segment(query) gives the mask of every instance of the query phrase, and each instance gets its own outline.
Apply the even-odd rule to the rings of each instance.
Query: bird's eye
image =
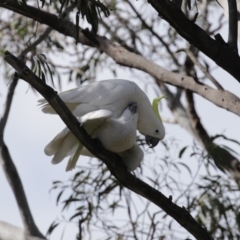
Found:
[[[159,130],[155,130],[155,133],[159,133]]]

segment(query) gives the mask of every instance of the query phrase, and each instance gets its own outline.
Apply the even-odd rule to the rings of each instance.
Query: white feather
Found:
[[[119,118],[111,118],[112,112],[105,110],[99,110],[83,115],[82,117],[78,118],[82,125],[91,137],[99,139],[104,147],[106,149],[115,153],[120,152],[127,150],[133,146],[136,141],[136,135],[137,119],[138,115],[137,112],[132,113],[128,106]],[[68,171],[74,168],[76,164],[77,160],[81,154],[83,146],[71,132],[66,127],[62,132],[57,135],[45,148],[45,153],[48,155],[54,155],[52,162],[54,164],[61,162],[65,157],[70,156],[66,170]]]
[[[136,143],[136,128],[140,133],[162,140],[165,135],[164,126],[154,113],[150,101],[144,92],[133,82],[126,80],[107,80],[96,82],[58,94],[72,112],[79,120],[92,138],[98,138],[107,150],[117,153],[122,157],[125,164],[129,170],[133,170],[139,165],[143,158],[143,153]],[[54,155],[52,162],[55,164],[63,160],[65,157],[70,156],[69,162],[66,170],[70,170],[74,168],[79,155],[84,153],[82,145],[69,130],[66,128],[60,133],[46,146],[45,151],[46,155]],[[42,111],[45,113],[55,114],[55,112],[46,101],[43,99],[38,102],[43,106]],[[137,114],[131,114],[127,107],[134,102],[137,103]]]
[[[161,140],[165,137],[165,131],[164,127],[162,123],[153,112],[151,104],[147,96],[134,82],[126,80],[106,80],[102,81],[99,81],[77,88],[58,94],[75,116],[79,117],[85,114],[96,110],[103,109],[109,110],[113,113],[112,117],[117,118],[121,115],[124,109],[131,103],[136,102],[138,106],[138,121],[137,128],[141,134],[157,138]],[[42,111],[45,113],[49,113],[53,114],[55,112],[51,107],[44,99],[39,100],[40,105],[43,105]]]

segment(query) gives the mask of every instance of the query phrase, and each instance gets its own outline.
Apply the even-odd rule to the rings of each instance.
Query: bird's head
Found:
[[[149,125],[149,131],[147,132],[151,131],[151,135],[148,134],[146,135],[145,136],[146,143],[152,148],[156,146],[159,142],[159,141],[163,139],[165,135],[165,131],[164,127],[162,123],[162,120],[160,115],[158,105],[159,107],[159,103],[165,96],[162,97],[154,99],[152,105],[153,116],[151,117],[151,121],[152,123],[150,127]]]

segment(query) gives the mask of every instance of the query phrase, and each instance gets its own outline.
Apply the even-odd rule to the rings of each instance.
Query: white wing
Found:
[[[156,138],[161,140],[165,134],[164,127],[153,111],[150,101],[144,92],[133,82],[126,80],[107,80],[97,82],[58,94],[75,116],[77,116],[87,131],[93,138],[97,137],[102,142],[106,149],[114,152],[125,151],[124,159],[132,159],[132,155],[137,155],[138,162],[129,165],[129,169],[135,169],[141,162],[143,154],[141,149],[137,145],[129,152],[124,150],[131,148],[135,142],[136,132],[136,127],[143,134],[149,137]],[[45,151],[47,155],[55,155],[53,159],[53,163],[57,163],[67,156],[71,156],[67,168],[68,170],[74,168],[78,156],[82,150],[82,146],[73,135],[66,130],[64,130],[46,146]],[[123,113],[127,106],[135,102],[138,105],[135,121],[131,121],[133,125],[124,123],[125,124],[123,128],[119,125],[115,127],[114,124],[121,124],[121,121],[108,121],[108,119],[118,119]],[[40,105],[43,105],[43,112],[48,113],[55,113],[49,104],[44,100],[40,100]],[[126,160],[126,166],[128,164],[128,160]],[[121,150],[118,146],[122,146]],[[122,120],[126,118],[127,114]]]
[[[100,110],[98,110],[84,114],[82,117],[78,118],[78,119],[81,124],[90,135],[103,124],[110,118],[113,116],[113,112],[108,110],[102,109]]]
[[[66,170],[68,171],[74,168],[79,157],[81,153],[83,146],[77,139],[69,130],[66,126],[47,146],[46,146],[44,150],[46,155],[50,156],[54,155],[52,162],[54,164],[61,162],[65,157],[70,156]],[[91,112],[84,115],[78,119],[90,135],[100,127],[103,124],[112,116],[112,112],[105,110],[96,110],[98,111]]]
[[[136,92],[139,88],[135,83],[127,80],[106,80],[94,82],[89,85],[83,86],[59,94],[60,97],[66,104],[75,116],[82,116],[83,114],[103,108],[114,112],[114,116],[116,117],[120,116],[122,112],[131,101]],[[43,107],[42,111],[45,113],[56,113],[47,102],[43,99],[39,100],[39,102]]]
[[[151,104],[146,94],[133,82],[126,80],[106,80],[92,83],[88,85],[73,89],[63,93],[60,93],[60,96],[74,115],[78,117],[83,115],[89,112],[94,111],[101,109],[109,110],[113,112],[113,117],[118,118],[122,113],[125,108],[131,103],[136,102],[138,106],[138,123],[137,128],[141,134],[150,136],[151,137],[159,139],[163,139],[165,135],[164,127],[161,121],[157,117],[153,111]],[[42,110],[46,113],[55,113],[49,104],[47,104],[45,100],[40,100],[40,105],[44,105]]]
[[[138,116],[137,111],[137,105],[138,104],[135,103],[131,104],[123,111],[122,115],[118,118],[110,118],[106,123],[101,125],[93,134],[92,132],[92,137],[95,138],[99,139],[104,147],[106,149],[112,152],[118,153],[126,150],[132,147],[133,145],[136,141],[136,136]]]
[[[136,134],[137,118],[138,116],[137,111],[136,104],[131,104],[131,108],[128,106],[124,111],[122,115],[118,118],[111,118],[113,114],[111,111],[105,110],[103,109],[88,113],[78,118],[79,121],[88,133],[93,138],[98,138],[106,149],[110,151],[119,153],[128,149],[132,147],[136,141]],[[82,153],[83,146],[69,130],[70,129],[66,128],[60,133],[46,146],[45,151],[46,155],[54,155],[52,162],[54,164],[61,162],[65,157],[70,156],[67,166],[66,170],[68,171],[74,168],[79,157]],[[129,160],[126,160],[127,166],[130,161],[129,159],[131,154],[135,154],[136,153],[131,151],[128,153],[127,151],[124,156]],[[133,167],[129,167],[129,169],[133,169]]]

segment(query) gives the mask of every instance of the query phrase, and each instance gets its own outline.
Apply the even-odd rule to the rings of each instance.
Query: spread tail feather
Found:
[[[64,143],[64,141],[67,136],[70,132],[68,128],[64,128],[60,133],[55,136],[53,140],[49,143],[48,144],[45,148],[44,151],[47,156],[51,156],[56,154],[56,153],[59,149]]]
[[[68,163],[66,167],[66,171],[69,171],[74,169],[76,165],[78,159],[80,155],[83,148],[83,145],[81,144],[79,144],[75,152],[69,159]]]
[[[46,155],[50,156],[54,155],[54,156],[52,160],[52,164],[57,164],[62,161],[65,157],[69,156],[74,155],[75,151],[77,151],[81,144],[80,143],[74,135],[70,132],[68,128],[66,128],[58,134],[45,148],[44,150]]]

